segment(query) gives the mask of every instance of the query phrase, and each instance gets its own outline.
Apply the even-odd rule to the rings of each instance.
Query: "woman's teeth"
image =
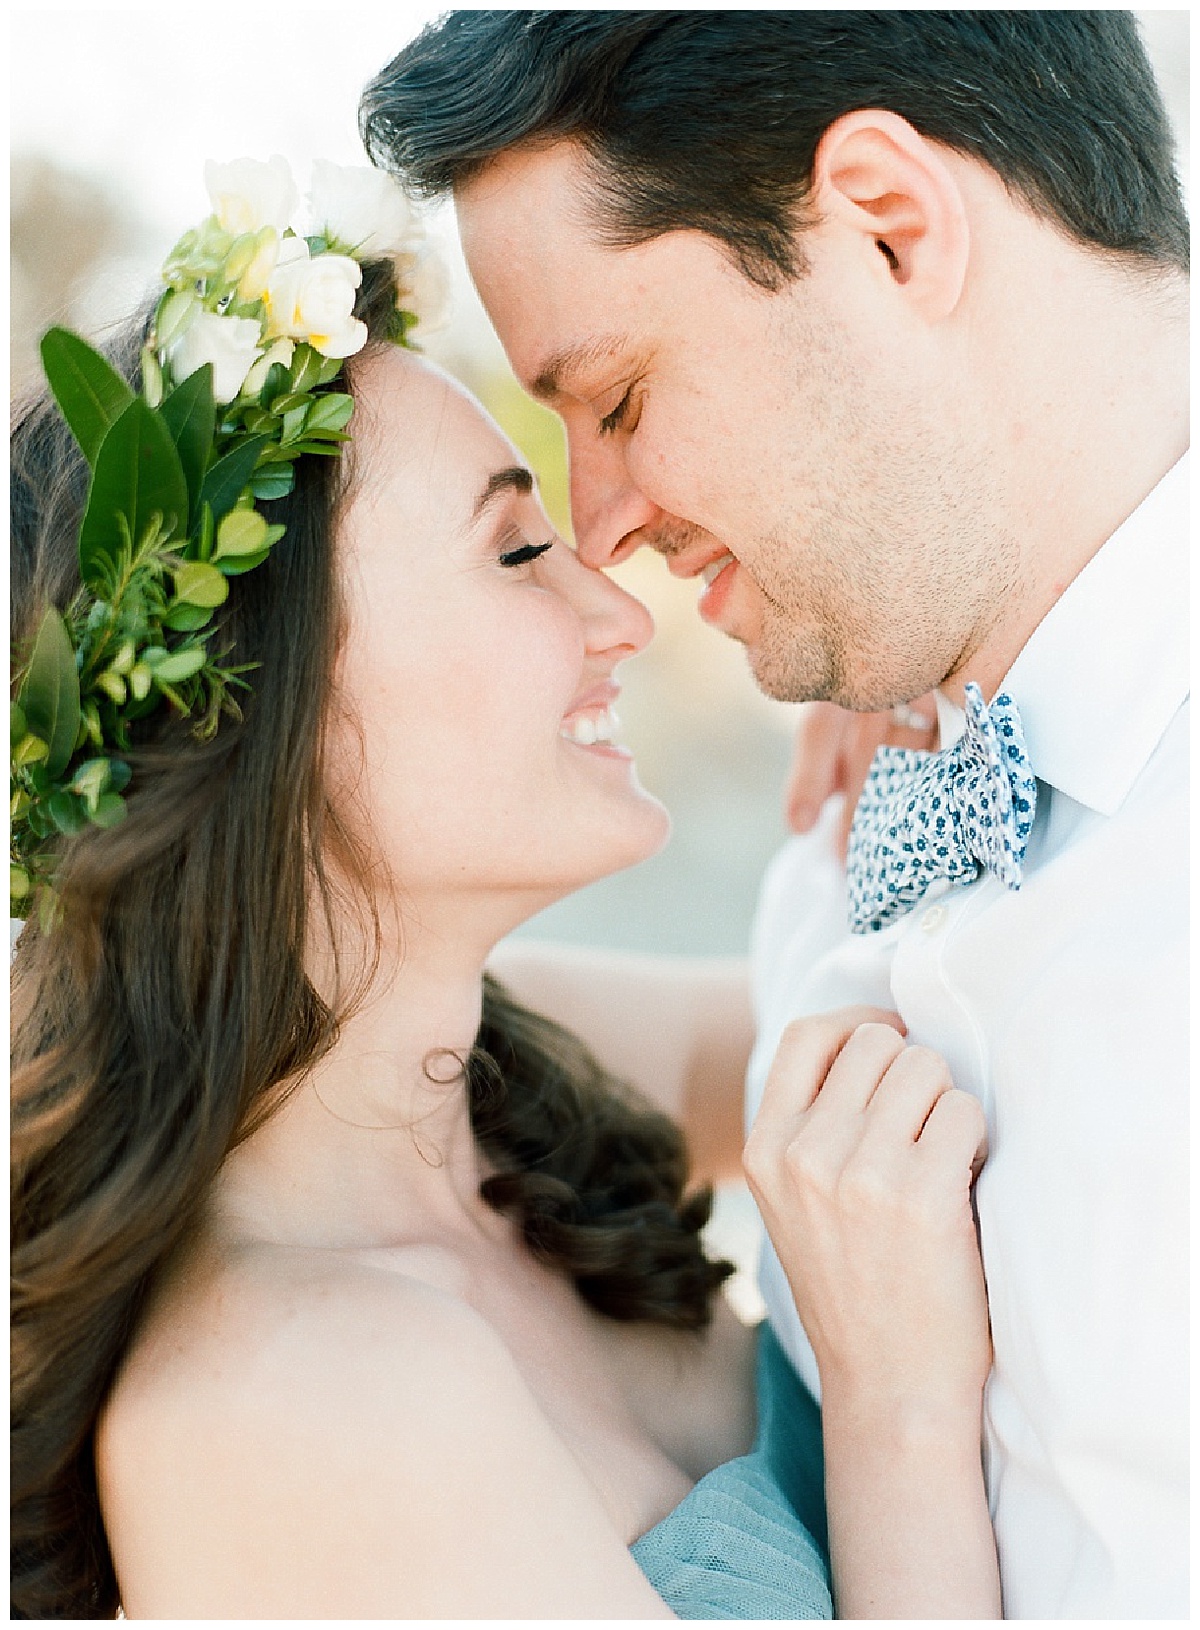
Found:
[[[580,714],[567,719],[560,730],[561,735],[579,745],[587,746],[614,741],[619,727],[619,721],[614,710],[610,707],[598,713]]]
[[[731,553],[728,552],[704,568],[700,574],[706,587],[710,587],[717,577],[735,558]]]

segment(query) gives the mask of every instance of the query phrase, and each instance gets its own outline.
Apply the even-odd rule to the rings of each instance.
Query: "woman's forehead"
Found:
[[[407,451],[411,463],[436,459],[439,465],[495,461],[498,452],[512,453],[507,439],[476,399],[462,385],[438,365],[402,347],[390,347],[369,360],[355,394],[361,411],[351,428],[356,440],[362,437],[365,474],[372,462],[380,457]]]
[[[390,517],[424,536],[456,533],[470,525],[480,492],[494,470],[523,462],[508,440],[472,396],[439,366],[397,347],[369,359],[356,382],[356,414],[350,425],[353,439],[353,476],[345,518],[353,534],[361,523],[385,509]]]

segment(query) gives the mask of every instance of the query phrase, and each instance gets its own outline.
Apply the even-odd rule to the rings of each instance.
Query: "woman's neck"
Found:
[[[362,1248],[493,1231],[502,1225],[477,1194],[483,1171],[470,1124],[464,1065],[479,1027],[482,1005],[482,966],[426,953],[379,972],[368,997],[344,1023],[335,1046],[292,1090],[282,1106],[228,1157],[215,1188],[211,1213],[218,1226],[242,1236],[330,1248]]]

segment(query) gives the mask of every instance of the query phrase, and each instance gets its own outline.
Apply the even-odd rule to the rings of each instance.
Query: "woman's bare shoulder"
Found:
[[[105,1414],[96,1449],[103,1507],[124,1599],[131,1616],[392,1617],[591,1616],[574,1609],[628,1593],[632,1616],[661,1616],[661,1604],[634,1568],[595,1493],[533,1399],[505,1345],[484,1319],[456,1296],[414,1277],[317,1252],[276,1259],[258,1252],[225,1266],[209,1283],[173,1290],[136,1342]]]
[[[438,1376],[440,1357],[454,1352],[456,1384],[503,1362],[504,1350],[487,1325],[464,1301],[419,1279],[341,1252],[255,1246],[180,1267],[156,1296],[130,1346],[104,1412],[100,1439],[105,1458],[151,1455],[161,1437],[177,1448],[190,1422],[203,1432],[206,1443],[226,1434],[247,1410],[260,1419],[282,1409],[298,1427],[311,1409],[317,1426],[347,1418],[371,1403],[374,1389],[384,1388],[390,1397],[403,1377],[402,1397],[412,1397],[424,1377]]]

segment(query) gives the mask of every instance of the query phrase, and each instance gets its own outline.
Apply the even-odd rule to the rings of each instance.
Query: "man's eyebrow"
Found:
[[[489,505],[501,494],[512,491],[524,494],[532,494],[535,484],[534,476],[526,467],[512,466],[493,472],[488,478],[473,507],[472,522],[477,521]]]
[[[623,342],[615,336],[597,336],[567,346],[552,354],[541,367],[529,388],[532,395],[544,400],[552,401],[562,394],[565,380],[592,367],[597,363],[608,360],[621,351]]]

